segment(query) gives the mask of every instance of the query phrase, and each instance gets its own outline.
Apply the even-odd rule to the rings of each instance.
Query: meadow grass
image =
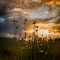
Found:
[[[0,60],[60,60],[60,40],[57,40],[53,42],[48,42],[34,43],[29,43],[29,42],[26,44],[17,44],[13,45],[15,44],[11,45],[13,44],[9,45],[5,44],[0,44]]]

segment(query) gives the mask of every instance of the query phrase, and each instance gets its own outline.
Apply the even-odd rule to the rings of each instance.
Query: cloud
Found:
[[[51,6],[44,4],[46,5],[43,5],[35,10],[31,10],[33,11],[28,15],[28,18],[36,18],[43,19],[47,19],[56,17],[56,13],[57,9],[55,10],[56,9]]]
[[[57,15],[55,19],[55,24],[60,24],[60,8],[58,8],[57,13]]]
[[[0,16],[2,16],[6,14],[6,11],[7,5],[4,5],[7,3],[1,3],[0,1]]]
[[[3,22],[5,20],[2,16],[0,19],[0,22]]]
[[[15,16],[13,15],[14,13],[13,14],[9,14],[9,15],[4,17],[6,19],[3,22],[0,22],[0,37],[2,35],[2,36],[5,36],[5,34],[14,34],[14,25],[13,25],[13,21],[14,19],[18,21],[18,23],[15,25],[18,26],[18,31],[17,31],[17,34],[21,33],[23,29],[25,28],[23,24],[24,20],[21,15],[20,15],[17,13],[17,16],[16,15]],[[10,18],[11,16],[12,18]],[[18,17],[17,16],[18,16]],[[4,35],[3,35],[4,34]]]
[[[23,32],[21,31],[25,29],[24,23],[24,19],[27,18],[28,19],[27,24],[27,28],[31,26],[32,25],[34,20],[36,20],[37,24],[41,23],[44,24],[49,23],[49,21],[51,21],[57,16],[55,14],[57,10],[56,8],[55,10],[53,6],[52,8],[52,5],[47,4],[47,2],[51,2],[51,0],[41,0],[41,2],[29,0],[28,1],[24,0],[25,1],[21,0],[0,0],[0,36],[5,36],[6,35],[7,37],[7,34],[13,35],[14,31],[14,29],[12,21],[14,19],[18,20],[18,23],[15,25],[19,27],[19,29],[17,33],[18,34]],[[60,23],[60,19],[53,21],[53,23],[58,23],[56,24]]]
[[[60,24],[60,17],[58,18],[57,18],[55,22],[56,24]]]
[[[10,29],[12,25],[10,25],[11,23],[11,21],[7,20],[3,21],[5,22],[0,22],[0,33],[5,32],[6,32],[6,29],[8,33],[8,29]]]
[[[0,0],[0,17],[2,15],[6,15],[7,11],[7,9],[12,10],[10,9],[16,8],[29,9],[31,10],[39,7],[45,4],[47,3],[45,2],[51,2],[53,0],[39,0],[42,2],[38,2],[40,1],[38,0],[35,2],[32,0],[23,0],[25,1],[21,0]],[[47,5],[49,5],[48,3]]]

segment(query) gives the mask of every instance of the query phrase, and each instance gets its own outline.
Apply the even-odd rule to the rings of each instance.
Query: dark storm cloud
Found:
[[[17,31],[16,34],[18,34],[22,32],[22,30],[24,30],[25,27],[24,27],[24,20],[20,14],[19,16],[18,15],[14,17],[12,14],[11,15],[5,16],[5,21],[2,22],[0,22],[0,36],[5,36],[6,34],[14,34],[14,24],[13,24],[13,21],[14,19],[18,21],[17,24],[15,26],[18,26],[18,30]],[[10,17],[13,17],[13,18],[10,18]],[[17,15],[18,13],[16,13]],[[17,16],[18,16],[18,17]]]
[[[0,36],[5,36],[7,33],[12,34],[14,33],[14,27],[13,27],[13,24],[12,21],[13,19],[19,20],[19,23],[17,25],[19,27],[19,32],[18,33],[20,33],[22,31],[22,29],[24,29],[24,26],[22,26],[22,21],[23,21],[21,17],[18,16],[18,17],[14,17],[12,16],[12,14],[15,14],[13,12],[12,13],[10,13],[7,11],[8,8],[9,10],[18,7],[18,5],[16,5],[17,4],[17,0],[0,0],[0,16],[2,18],[4,17],[5,18],[5,21],[2,22],[0,22]],[[10,19],[10,17],[13,17],[13,18]],[[18,14],[18,13],[15,13]],[[9,14],[8,13],[9,13]],[[10,15],[9,15],[10,14]]]
[[[21,6],[17,4],[17,0],[0,0],[0,16],[4,16],[8,13],[10,12],[7,12],[7,9],[10,9],[8,10]]]
[[[10,20],[5,20],[4,22],[0,22],[0,33],[4,32],[9,29],[10,29],[12,25],[10,24],[12,24]]]
[[[6,14],[6,11],[7,7],[6,3],[2,1],[2,3],[0,0],[0,16],[2,16]]]

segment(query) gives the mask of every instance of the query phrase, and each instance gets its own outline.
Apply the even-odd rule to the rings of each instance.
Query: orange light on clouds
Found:
[[[51,34],[49,33],[54,34],[57,33],[57,28],[55,32],[54,28],[53,30],[53,26],[59,26],[53,23],[46,23],[48,24],[39,23],[35,24],[39,26],[37,34],[39,35],[37,36],[45,35],[43,36],[47,35]],[[31,24],[29,28],[28,26],[26,31],[28,34],[28,35],[33,33],[34,29],[34,26],[32,25]],[[36,31],[35,30],[35,32],[36,32]],[[54,33],[52,33],[52,32],[53,32]],[[59,34],[59,33],[58,32],[58,34]]]
[[[54,6],[59,5],[60,5],[60,1],[58,1],[56,0],[55,2],[53,1],[46,3],[53,6],[56,5]]]
[[[31,33],[34,31],[32,30],[27,31]]]

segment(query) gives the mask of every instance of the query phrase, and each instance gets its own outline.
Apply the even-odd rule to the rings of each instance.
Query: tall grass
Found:
[[[60,60],[60,40],[59,39],[55,39],[54,42],[42,42],[38,43],[30,42],[32,43],[28,42],[27,44],[23,44],[19,45],[21,44],[17,45],[18,44],[12,45],[0,44],[0,60]]]

